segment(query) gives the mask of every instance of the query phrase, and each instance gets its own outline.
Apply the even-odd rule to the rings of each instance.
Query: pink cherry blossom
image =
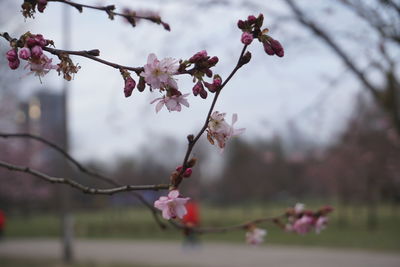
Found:
[[[299,234],[304,235],[309,232],[310,232],[313,226],[314,220],[314,218],[310,216],[305,215],[295,221],[292,227],[292,230]]]
[[[145,78],[146,83],[150,85],[153,89],[164,88],[168,86],[177,89],[177,84],[175,80],[172,76],[176,74],[179,68],[178,61],[172,58],[166,58],[161,60],[158,60],[155,54],[151,53],[148,57],[147,63],[144,67],[144,71],[140,75]]]
[[[42,54],[39,59],[32,60],[32,59],[28,61],[28,63],[25,68],[29,68],[32,74],[33,73],[40,78],[39,79],[45,75],[52,69],[56,69],[58,68],[57,66],[52,64],[52,59],[47,57],[45,54]]]
[[[255,228],[246,233],[246,242],[251,245],[259,245],[264,241],[264,237],[267,233],[267,231],[263,229]]]
[[[180,112],[182,107],[180,106],[183,105],[189,108],[189,104],[186,98],[189,94],[185,94],[181,95],[175,95],[168,97],[169,96],[165,96],[158,98],[154,99],[151,103],[152,104],[156,102],[157,101],[159,101],[156,106],[156,113],[158,113],[162,108],[165,105],[169,112],[170,111],[176,111]]]
[[[232,121],[231,126],[224,120],[226,113],[220,113],[216,110],[211,116],[208,125],[208,137],[216,141],[222,152],[228,140],[233,137],[243,133],[245,130],[245,128],[235,129],[234,126],[237,120],[237,114],[232,114]]]
[[[32,56],[37,58],[41,57],[42,53],[43,55],[43,50],[41,46],[37,45],[35,46],[31,49]]]
[[[169,192],[168,196],[161,196],[158,200],[154,202],[154,207],[162,211],[162,217],[168,220],[172,218],[173,219],[177,218],[177,217],[181,219],[186,215],[187,211],[185,207],[186,202],[191,198],[181,198],[178,190],[173,190]]]

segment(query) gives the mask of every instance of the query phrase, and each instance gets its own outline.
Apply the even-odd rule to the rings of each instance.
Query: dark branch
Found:
[[[151,15],[149,16],[138,15],[134,12],[124,13],[115,12],[115,6],[113,5],[101,6],[94,6],[83,4],[77,3],[72,1],[64,0],[48,0],[48,2],[58,2],[69,5],[75,8],[80,12],[82,12],[84,8],[97,10],[106,12],[108,16],[112,21],[116,15],[125,18],[131,25],[135,27],[136,25],[135,20],[140,19],[146,20],[163,26],[165,30],[170,31],[170,27],[169,24],[163,21],[162,20],[160,16]]]
[[[2,167],[12,171],[27,173],[46,181],[52,183],[66,184],[83,192],[83,193],[97,195],[111,195],[116,193],[133,191],[136,190],[153,190],[168,189],[169,185],[162,184],[156,185],[126,185],[114,188],[104,189],[92,188],[81,184],[71,179],[67,178],[63,178],[50,176],[34,169],[24,166],[17,165],[11,164],[0,160],[0,167]]]

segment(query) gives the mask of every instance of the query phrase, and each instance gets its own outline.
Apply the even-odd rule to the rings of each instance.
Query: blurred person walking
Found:
[[[185,206],[187,210],[187,214],[183,217],[182,222],[187,228],[185,229],[184,233],[184,237],[183,246],[186,248],[194,248],[199,246],[200,242],[197,234],[191,230],[191,228],[199,226],[200,222],[199,210],[199,206],[197,202],[194,200],[189,200],[186,204]]]

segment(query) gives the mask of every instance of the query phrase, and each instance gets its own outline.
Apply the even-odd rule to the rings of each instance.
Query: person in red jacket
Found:
[[[193,200],[189,200],[186,204],[185,206],[187,210],[187,214],[183,217],[182,222],[183,224],[187,226],[187,228],[184,233],[185,234],[184,245],[185,246],[194,247],[198,245],[199,244],[199,240],[198,239],[197,234],[192,231],[191,232],[191,228],[196,227],[200,225],[200,220],[198,203],[197,202]]]
[[[4,212],[1,209],[0,212],[0,239],[2,239],[4,234],[5,226],[5,222],[6,220]]]

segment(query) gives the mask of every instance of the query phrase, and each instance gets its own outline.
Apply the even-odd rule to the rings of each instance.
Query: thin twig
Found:
[[[170,31],[170,27],[169,24],[163,21],[162,20],[160,16],[147,16],[137,15],[135,12],[126,14],[124,13],[115,12],[115,6],[113,5],[101,6],[94,6],[83,4],[77,3],[72,1],[64,0],[48,0],[48,2],[57,2],[69,5],[75,8],[80,12],[82,12],[84,7],[85,8],[97,10],[98,10],[106,12],[110,19],[114,19],[114,16],[119,16],[124,18],[133,26],[135,26],[135,19],[140,19],[147,20],[149,21],[163,26],[165,30]]]
[[[142,67],[133,67],[125,66],[102,59],[97,56],[100,54],[100,51],[96,49],[91,50],[87,51],[87,50],[78,51],[64,50],[47,47],[45,47],[42,49],[50,53],[58,56],[62,54],[66,54],[79,56],[87,58],[117,69],[123,69],[133,71],[138,75],[140,75],[140,73],[145,69]]]

